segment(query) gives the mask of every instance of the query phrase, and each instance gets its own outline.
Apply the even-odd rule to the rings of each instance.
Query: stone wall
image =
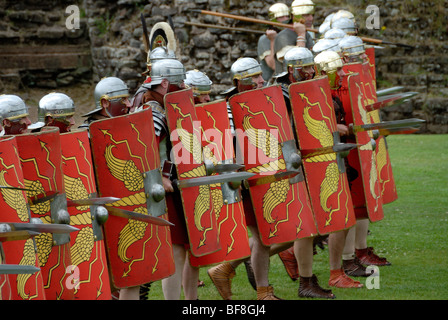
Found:
[[[67,15],[64,10],[67,6],[66,1],[58,0],[34,0],[18,1],[0,0],[0,90],[16,90],[21,86],[56,88],[76,84],[82,82],[90,81],[92,74],[92,69],[90,44],[86,24],[82,21],[79,29],[67,29],[65,23]]]
[[[167,0],[71,1],[81,7],[81,28],[75,36],[64,29],[66,2],[54,0],[22,1],[20,5],[12,1],[0,0],[2,4],[0,11],[0,53],[4,51],[6,41],[9,48],[20,47],[46,48],[51,45],[67,46],[71,44],[81,66],[53,74],[51,68],[21,70],[18,76],[23,85],[44,85],[58,86],[71,85],[77,81],[89,80],[94,83],[104,76],[118,76],[127,82],[133,92],[145,78],[140,74],[146,70],[146,55],[142,41],[143,32],[139,15],[144,14],[149,33],[155,23],[171,18],[179,43],[180,59],[187,69],[198,69],[207,73],[214,83],[213,96],[219,98],[219,93],[231,85],[229,70],[232,63],[240,56],[256,57],[256,44],[260,34],[198,27],[186,24],[186,22],[213,24],[249,29],[264,30],[266,26],[201,14],[190,10],[199,9],[224,12],[266,20],[267,8],[277,1],[225,0]],[[448,65],[447,24],[448,10],[444,0],[438,0],[422,2],[414,0],[370,0],[349,0],[345,1],[315,1],[318,5],[315,17],[315,25],[319,26],[324,17],[335,9],[347,9],[354,13],[360,26],[360,35],[409,44],[415,47],[410,49],[383,44],[376,57],[378,89],[399,85],[404,86],[406,90],[419,92],[418,96],[399,106],[385,110],[382,115],[385,120],[412,117],[425,118],[427,123],[421,132],[432,133],[448,133]],[[365,12],[367,6],[372,4],[380,7],[380,24],[382,28],[378,30],[367,30],[364,22],[370,14]],[[87,42],[90,46],[89,57],[83,56],[74,49],[84,48]],[[62,71],[64,61],[54,67]],[[0,80],[5,81],[4,71],[0,71]],[[0,54],[0,63],[5,55]],[[291,0],[284,2],[290,5]]]

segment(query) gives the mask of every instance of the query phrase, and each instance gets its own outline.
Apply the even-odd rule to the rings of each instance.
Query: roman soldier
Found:
[[[274,74],[275,68],[274,43],[276,37],[280,30],[275,27],[271,27],[266,30],[266,34],[263,35],[259,38],[257,46],[257,52],[260,63],[263,73],[263,79],[267,82],[269,82]],[[289,23],[291,19],[291,15],[289,7],[283,3],[276,3],[268,8],[268,12],[269,20],[275,22],[285,23]]]
[[[306,31],[306,27],[310,28],[312,26],[315,8],[313,1],[309,0],[294,0],[291,5],[291,13],[294,26],[292,29],[286,28],[279,33],[274,42],[274,51],[276,62],[275,73],[281,73],[283,70],[283,57],[290,48],[295,46],[304,47],[310,49],[314,46],[314,41],[310,34]]]

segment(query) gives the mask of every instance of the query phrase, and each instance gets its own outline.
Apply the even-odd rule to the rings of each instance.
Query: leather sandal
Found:
[[[221,296],[224,300],[231,300],[232,296],[231,287],[231,280],[235,275],[235,271],[233,267],[228,263],[223,263],[218,265],[207,270],[208,274],[218,291]]]
[[[298,293],[298,297],[317,298],[334,299],[336,298],[332,291],[327,289],[323,289],[318,283],[317,277],[314,274],[310,277],[304,277],[300,276],[300,281]]]

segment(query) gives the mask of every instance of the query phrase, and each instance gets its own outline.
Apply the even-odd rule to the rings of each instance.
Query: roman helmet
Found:
[[[14,127],[13,132],[10,129],[8,134],[18,134],[25,133],[30,123],[28,118],[29,114],[28,108],[25,103],[19,96],[6,94],[0,96],[0,114],[2,117],[1,121],[7,119],[15,124],[10,128]],[[20,123],[21,118],[26,118],[26,121],[24,123]],[[3,129],[1,134],[2,136]],[[2,126],[3,128],[3,122]]]
[[[326,39],[336,40],[338,42],[347,35],[346,34],[342,29],[334,28],[332,28],[325,32],[323,38]]]
[[[0,113],[3,119],[7,119],[12,121],[18,119],[29,116],[28,108],[23,100],[19,97],[15,95],[5,94],[0,96]]]
[[[318,41],[317,42],[313,47],[312,49],[314,54],[318,54],[321,52],[328,50],[334,51],[338,53],[342,52],[338,45],[338,41],[336,40],[323,38]]]
[[[336,20],[332,19],[330,27],[332,28],[336,28],[341,29],[348,35],[355,35],[358,33],[358,29],[356,24],[357,23],[352,20],[346,17],[342,17]]]
[[[41,127],[45,125],[45,120],[47,116],[57,119],[63,118],[63,121],[67,117],[73,116],[75,113],[75,106],[73,101],[70,97],[65,94],[61,93],[54,93],[56,92],[45,95],[39,102],[38,111],[38,122],[37,122],[27,127],[30,129],[36,129]]]
[[[94,90],[95,109],[83,115],[85,117],[93,114],[100,111],[102,109],[101,102],[102,99],[105,99],[109,101],[119,100],[123,98],[129,98],[129,89],[124,81],[116,77],[106,77],[101,80],[96,86]]]
[[[341,9],[343,10],[340,10],[335,13],[334,14],[331,19],[333,21],[335,21],[341,18],[347,18],[351,20],[355,23],[356,23],[356,20],[354,14],[349,11],[345,10]]]
[[[277,19],[277,18],[285,16],[291,16],[291,13],[289,8],[286,4],[282,3],[276,3],[268,8],[268,16],[270,20],[271,21],[275,22],[279,22]]]
[[[339,89],[340,85],[340,78],[337,72],[343,65],[342,59],[338,53],[330,50],[322,52],[315,56],[314,61],[319,75],[323,75],[323,70],[328,77],[331,89],[335,90]]]
[[[314,14],[315,10],[315,4],[310,0],[294,0],[291,5],[291,13],[295,22],[299,22],[299,21],[303,20],[303,15],[308,14]]]
[[[235,61],[232,65],[230,71],[233,83],[236,85],[236,80],[238,80],[241,84],[246,85],[257,85],[252,82],[252,77],[258,75],[262,73],[261,67],[257,60],[253,58],[247,57],[243,57]]]
[[[211,92],[211,88],[212,82],[206,74],[195,69],[196,70],[191,70],[186,72],[186,75],[185,84],[193,89],[193,96],[198,96],[202,94],[208,94]]]
[[[186,78],[186,73],[185,68],[181,62],[176,59],[162,59],[155,61],[152,65],[150,75],[150,81],[145,81],[145,83],[151,86],[156,85],[162,83],[162,79],[167,79],[171,84],[175,85],[180,86]]]
[[[302,47],[294,47],[286,52],[283,63],[285,71],[288,72],[288,68],[291,67],[293,68],[293,76],[296,81],[301,81],[313,79],[314,73],[309,73],[304,71],[303,68],[307,66],[314,66],[314,58],[313,54],[309,49]]]
[[[343,56],[349,58],[349,61],[354,62],[354,61],[358,61],[362,62],[361,55],[366,53],[365,52],[365,46],[361,38],[354,36],[348,36],[340,40],[339,44]]]

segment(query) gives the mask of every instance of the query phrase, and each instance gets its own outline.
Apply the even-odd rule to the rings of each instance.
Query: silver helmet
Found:
[[[340,47],[343,55],[349,57],[355,56],[359,56],[360,54],[365,53],[365,47],[363,42],[362,39],[356,36],[347,36],[340,41],[339,44]]]
[[[291,13],[289,8],[286,4],[282,3],[275,3],[269,7],[268,12],[269,19],[274,22],[278,22],[277,18],[285,16],[290,16]]]
[[[75,105],[73,101],[70,97],[65,94],[61,93],[50,93],[40,99],[39,104],[39,110],[38,114],[39,116],[39,120],[44,120],[46,116],[50,116],[55,118],[58,117],[65,117],[74,115],[75,111]]]
[[[346,17],[343,17],[336,20],[332,18],[331,24],[331,28],[336,28],[341,29],[348,35],[353,35],[357,34],[358,30],[356,23],[356,22]]]
[[[28,116],[29,114],[28,108],[23,100],[19,97],[15,95],[4,94],[0,96],[0,114],[3,119],[13,120],[22,118]]]
[[[85,117],[94,114],[102,109],[101,102],[102,99],[111,100],[125,98],[129,97],[129,89],[124,81],[116,77],[107,77],[99,81],[94,90],[95,109],[83,115]]]
[[[308,80],[309,77],[302,71],[303,67],[310,66],[314,66],[314,57],[312,52],[308,49],[304,47],[294,47],[286,52],[283,63],[284,70],[288,73],[288,67],[293,67],[293,76],[297,81]]]
[[[232,65],[230,71],[233,83],[236,84],[235,80],[238,80],[244,84],[248,84],[252,83],[252,77],[258,75],[262,73],[261,67],[257,60],[253,58],[247,57],[242,57],[235,61]]]
[[[326,50],[316,55],[314,60],[316,65],[317,70],[319,75],[323,75],[322,71],[324,71],[328,78],[331,90],[337,90],[340,86],[340,78],[338,74],[338,70],[343,67],[343,63],[341,58],[339,54],[335,52],[330,50]]]
[[[75,112],[75,106],[73,100],[68,96],[62,93],[50,93],[41,98],[39,102],[38,111],[38,121],[28,126],[29,129],[37,129],[43,127],[45,124],[45,118],[48,116],[55,118],[72,116]]]
[[[354,14],[349,11],[341,9],[342,10],[337,11],[332,17],[332,21],[335,21],[341,18],[347,18],[351,20],[356,23],[356,20]]]
[[[314,14],[315,8],[315,4],[310,0],[294,0],[291,5],[291,12],[293,16],[294,21],[298,21],[302,19],[304,14]]]
[[[341,50],[338,45],[338,41],[336,40],[323,38],[318,41],[317,42],[313,47],[312,49],[314,53],[314,54],[318,54],[323,51],[328,50],[334,51],[339,53]]]
[[[342,29],[334,28],[332,28],[325,32],[325,33],[323,38],[326,39],[337,40],[338,42],[347,35],[346,34]]]
[[[163,79],[167,79],[171,84],[175,84],[179,85],[185,80],[186,76],[185,68],[181,62],[175,59],[167,58],[163,59],[157,60],[153,63],[152,63],[150,75],[150,80],[147,85],[156,85],[161,83]]]
[[[196,70],[191,70],[186,72],[186,76],[185,83],[187,86],[192,87],[194,97],[203,94],[208,94],[211,92],[211,88],[212,82],[206,74],[195,69]]]

